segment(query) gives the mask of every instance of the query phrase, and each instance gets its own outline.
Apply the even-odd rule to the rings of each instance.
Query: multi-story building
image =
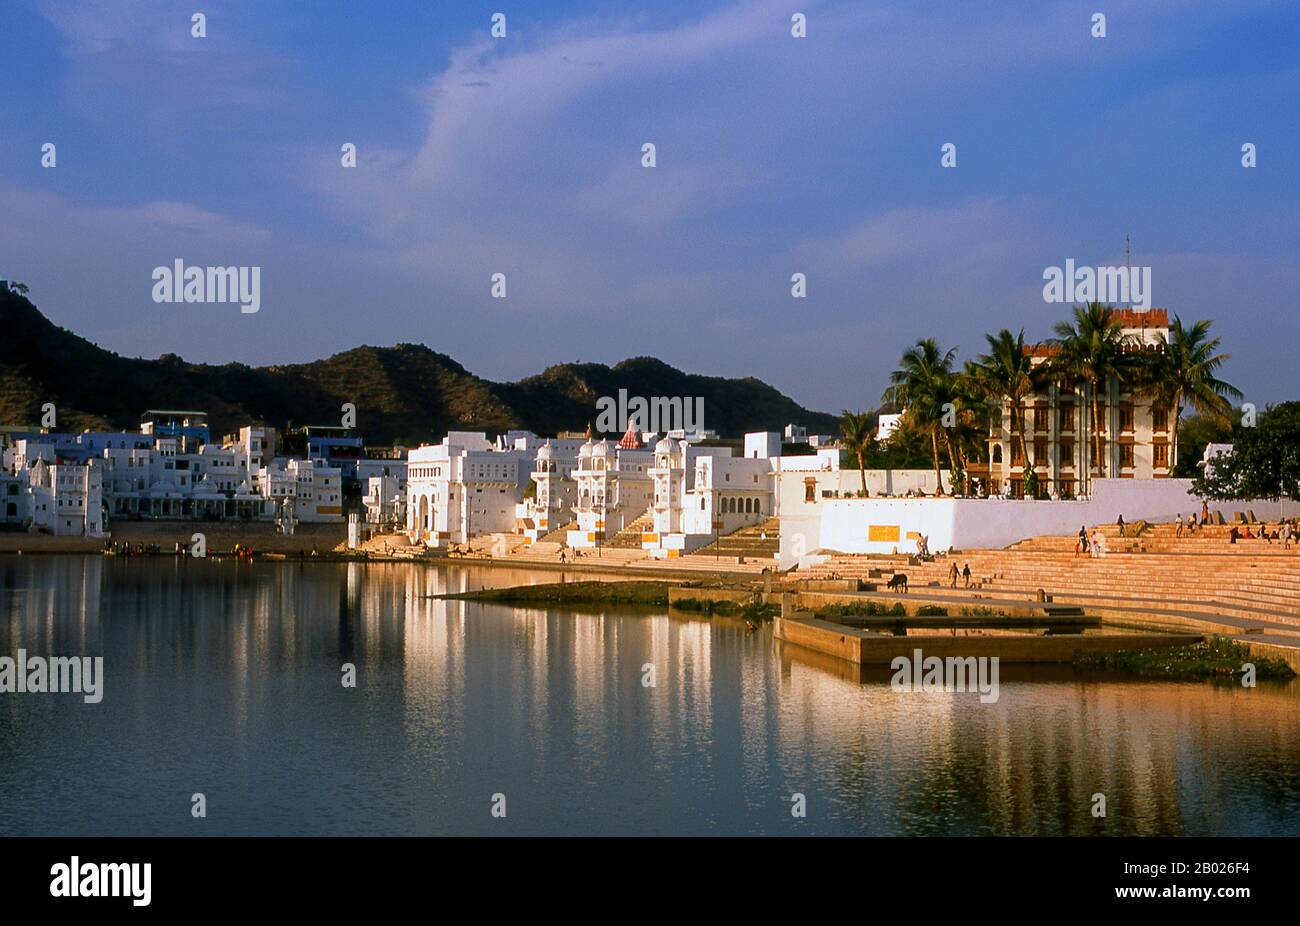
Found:
[[[653,497],[653,480],[649,472],[654,464],[654,451],[641,448],[639,437],[631,429],[619,443],[612,443],[606,440],[585,442],[579,449],[577,465],[572,474],[577,487],[573,508],[578,527],[567,532],[567,544],[571,547],[589,548],[599,546],[647,512]]]
[[[438,445],[427,445],[411,450],[408,456],[406,528],[411,541],[433,546],[468,542],[472,537],[516,530],[516,507],[522,499],[531,459],[529,452],[518,450],[498,451],[482,432],[461,432],[453,431]]]
[[[181,410],[148,410],[142,415],[140,433],[151,438],[176,438],[185,449],[210,442],[210,431],[206,412]]]
[[[38,458],[26,471],[32,526],[58,536],[103,537],[106,519],[102,494],[102,467],[99,461],[50,463]]]
[[[774,514],[773,465],[780,457],[780,434],[759,432],[745,436],[745,457],[733,457],[730,448],[696,446],[667,437],[656,444],[654,465],[650,472],[653,482],[653,530],[642,534],[642,547],[656,557],[675,557],[707,545],[717,537],[760,522]]]
[[[1172,473],[1171,410],[1155,404],[1140,392],[1114,378],[1097,389],[1098,421],[1094,429],[1092,418],[1093,396],[1087,383],[1053,384],[1024,403],[1024,450],[1036,475],[1039,497],[1073,498],[1086,493],[1090,478],[1166,478]],[[1026,464],[1019,439],[1013,435],[1011,403],[1004,402],[991,421],[987,465],[971,467],[970,473],[988,493],[1023,497],[1023,475]],[[1167,310],[1159,308],[1146,311],[1114,309],[1133,351],[1162,350],[1168,334]],[[1057,349],[1049,343],[1029,347],[1035,365],[1049,361]]]
[[[531,543],[572,520],[571,510],[576,503],[577,484],[573,474],[578,465],[579,448],[585,443],[582,439],[559,438],[545,441],[537,450],[531,474],[532,496],[526,496],[517,508],[517,517],[525,537]]]

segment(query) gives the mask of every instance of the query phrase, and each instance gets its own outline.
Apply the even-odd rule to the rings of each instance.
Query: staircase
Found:
[[[927,563],[911,564],[906,556],[840,555],[797,575],[801,578],[837,577],[856,578],[882,585],[887,575],[906,571],[912,591],[927,589],[953,598],[1034,600],[1040,588],[1060,602],[1068,601],[1092,609],[1110,607],[1179,613],[1207,620],[1217,616],[1268,627],[1270,633],[1300,633],[1300,549],[1294,541],[1286,551],[1280,542],[1240,539],[1233,545],[1227,537],[1227,527],[1210,526],[1178,538],[1173,524],[1154,524],[1138,537],[1119,538],[1114,524],[1101,529],[1106,538],[1107,554],[1099,559],[1074,554],[1075,536],[1034,537],[1003,550],[962,550]],[[948,572],[953,561],[960,567],[968,563],[973,575],[969,591],[959,579],[955,590],[950,587]]]
[[[611,538],[605,545],[607,548],[622,549],[641,549],[641,534],[653,529],[653,510],[650,506],[645,511]]]
[[[744,527],[720,538],[713,543],[695,551],[691,556],[734,557],[742,557],[746,560],[772,561],[779,549],[780,518],[772,517],[757,524]]]
[[[548,543],[558,543],[563,546],[567,544],[567,535],[568,531],[577,529],[577,521],[572,519],[566,523],[542,536],[536,542],[537,544]]]

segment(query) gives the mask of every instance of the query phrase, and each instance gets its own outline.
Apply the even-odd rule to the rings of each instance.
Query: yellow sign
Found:
[[[868,530],[868,540],[871,542],[898,542],[900,538],[900,526],[896,525],[869,525]]]

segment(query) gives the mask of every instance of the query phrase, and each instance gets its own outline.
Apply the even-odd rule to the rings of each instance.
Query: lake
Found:
[[[555,579],[557,574],[446,565],[211,561],[70,556],[0,556],[0,655],[103,656],[103,699],[95,705],[72,693],[0,693],[0,835],[314,834],[1075,834],[1300,835],[1300,681],[1239,686],[1076,676],[1069,668],[1003,670],[999,701],[985,705],[975,693],[894,693],[887,677],[787,646],[740,620],[656,611],[577,612],[438,600],[431,594]],[[191,816],[193,794],[205,795],[206,818]],[[356,687],[341,684],[345,662],[356,666]],[[1094,794],[1106,795],[1106,817],[1093,817]],[[791,815],[800,794],[807,816]]]

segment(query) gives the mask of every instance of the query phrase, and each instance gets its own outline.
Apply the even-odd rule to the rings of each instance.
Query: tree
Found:
[[[1300,402],[1292,401],[1268,407],[1259,417],[1256,426],[1237,428],[1232,452],[1215,460],[1193,483],[1193,491],[1197,494],[1220,500],[1237,500],[1281,497],[1300,498]]]
[[[1179,316],[1175,315],[1162,350],[1149,356],[1144,372],[1146,391],[1155,401],[1172,412],[1171,429],[1172,467],[1177,465],[1180,419],[1184,401],[1201,414],[1226,425],[1230,424],[1231,405],[1228,398],[1242,398],[1242,393],[1230,384],[1217,378],[1216,372],[1231,355],[1217,352],[1221,342],[1221,338],[1209,336],[1210,322],[1206,320],[1197,321],[1189,328],[1185,328]]]
[[[840,424],[840,435],[847,449],[855,455],[860,473],[862,495],[866,497],[867,491],[865,481],[865,457],[874,442],[873,427],[870,414],[863,412],[854,413],[844,409]]]
[[[1233,443],[1233,429],[1230,422],[1206,415],[1193,414],[1180,424],[1178,431],[1178,449],[1177,464],[1171,472],[1172,476],[1179,478],[1194,478],[1199,472],[1197,467],[1206,446],[1211,443]]]
[[[1051,343],[1058,349],[1050,365],[1051,374],[1059,380],[1086,383],[1090,400],[1091,422],[1089,429],[1094,454],[1086,470],[1090,483],[1092,466],[1096,465],[1102,479],[1106,476],[1105,450],[1106,441],[1102,419],[1102,389],[1108,392],[1111,381],[1123,383],[1133,380],[1137,367],[1136,354],[1130,350],[1132,340],[1125,335],[1112,307],[1097,302],[1073,308],[1073,321],[1060,321],[1054,327],[1056,336]]]
[[[1014,444],[1018,437],[1025,473],[1031,473],[1036,462],[1030,459],[1025,438],[1025,419],[1024,402],[1042,390],[1047,380],[1045,369],[1033,363],[1030,354],[1026,352],[1023,328],[1016,336],[1007,329],[1003,329],[996,335],[985,335],[990,352],[979,356],[970,368],[972,376],[987,400],[1009,403],[1011,415],[1011,438]]]
[[[905,417],[910,418],[916,426],[928,432],[930,438],[932,457],[938,487],[937,494],[944,494],[939,457],[939,435],[944,427],[945,419],[956,420],[956,378],[953,371],[956,348],[942,352],[934,338],[920,340],[902,354],[899,369],[890,374],[891,386],[886,390],[884,400],[905,407]]]

